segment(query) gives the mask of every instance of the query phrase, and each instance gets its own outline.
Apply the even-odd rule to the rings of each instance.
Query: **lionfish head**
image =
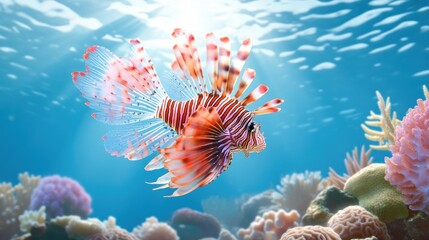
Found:
[[[240,130],[239,133],[236,138],[240,151],[243,151],[247,157],[250,153],[263,151],[266,148],[265,137],[262,131],[261,130],[261,125],[258,123],[254,122],[253,118],[251,118],[242,125]]]

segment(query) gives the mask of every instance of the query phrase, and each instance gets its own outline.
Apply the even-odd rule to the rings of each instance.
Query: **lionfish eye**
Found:
[[[248,127],[249,131],[254,132],[256,130],[255,123],[254,122],[250,122],[250,123]]]

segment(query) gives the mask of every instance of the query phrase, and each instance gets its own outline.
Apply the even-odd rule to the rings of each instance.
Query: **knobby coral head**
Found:
[[[416,106],[408,111],[401,124],[396,128],[395,135],[395,143],[391,146],[392,158],[386,157],[386,178],[392,185],[397,186],[398,190],[404,195],[403,199],[410,209],[418,211],[422,211],[429,214],[429,125],[429,100],[423,100],[419,99]]]
[[[46,207],[47,218],[50,219],[57,216],[70,215],[76,215],[85,218],[92,212],[91,205],[91,198],[79,183],[72,179],[65,177],[61,177],[57,175],[42,178],[37,188],[32,192],[30,207],[31,210],[37,210],[42,206]]]

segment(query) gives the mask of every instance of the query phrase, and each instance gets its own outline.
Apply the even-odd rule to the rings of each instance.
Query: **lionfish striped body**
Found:
[[[91,115],[99,121],[118,126],[109,131],[103,138],[106,150],[116,156],[122,156],[132,160],[143,159],[158,150],[159,154],[149,162],[145,169],[150,170],[164,168],[169,171],[152,184],[161,184],[157,189],[171,187],[177,190],[170,196],[181,196],[208,184],[226,170],[231,162],[233,153],[243,152],[248,156],[250,152],[261,152],[265,147],[265,139],[258,124],[254,123],[254,116],[276,112],[280,110],[277,106],[284,101],[277,98],[270,101],[253,111],[248,111],[245,107],[260,98],[268,91],[268,87],[261,84],[244,98],[240,98],[255,77],[255,71],[247,68],[240,82],[237,91],[233,94],[234,87],[242,68],[250,53],[251,43],[250,39],[244,40],[235,58],[231,58],[229,38],[225,37],[221,38],[219,47],[212,33],[207,34],[207,72],[211,82],[205,81],[197,49],[194,45],[194,35],[177,28],[173,34],[177,42],[173,48],[175,59],[172,64],[173,73],[167,83],[162,85],[152,64],[139,40],[131,40],[132,52],[127,58],[119,58],[103,47],[95,46],[89,47],[84,55],[86,62],[86,72],[72,72],[72,78],[76,86],[89,101],[85,104],[98,111]]]

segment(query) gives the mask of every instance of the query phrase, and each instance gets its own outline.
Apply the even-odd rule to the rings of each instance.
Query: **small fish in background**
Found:
[[[251,47],[251,39],[244,40],[235,57],[231,59],[230,40],[226,37],[220,38],[219,47],[213,32],[206,35],[207,61],[206,68],[210,81],[205,80],[193,35],[181,29],[175,29],[172,35],[176,42],[173,48],[175,59],[172,64],[172,72],[164,82],[164,88],[151,62],[139,40],[131,40],[131,55],[124,57],[117,57],[107,49],[99,46],[90,46],[84,55],[86,66],[86,72],[72,72],[72,78],[74,83],[88,101],[86,105],[96,110],[92,117],[107,124],[118,125],[103,136],[106,151],[115,156],[122,156],[132,160],[142,159],[157,151],[160,153],[149,162],[145,169],[150,170],[165,168],[169,171],[152,184],[161,184],[157,189],[170,187],[176,189],[172,196],[181,196],[210,183],[230,166],[233,153],[244,152],[247,158],[249,153],[262,151],[266,147],[265,138],[258,123],[254,122],[254,116],[276,112],[281,109],[277,107],[284,101],[278,98],[269,101],[253,111],[248,111],[245,107],[262,97],[268,90],[267,85],[261,84],[245,97],[241,97],[255,77],[255,71],[249,68],[245,70],[237,89],[233,95],[234,86],[249,55]]]

